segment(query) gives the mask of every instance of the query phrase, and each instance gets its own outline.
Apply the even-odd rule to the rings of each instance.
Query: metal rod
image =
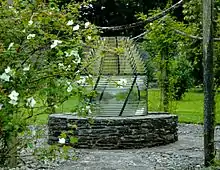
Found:
[[[119,116],[122,116],[124,110],[128,101],[130,95],[132,91],[137,78],[137,75],[136,75],[133,81],[130,89],[124,103],[121,110],[119,114]]]

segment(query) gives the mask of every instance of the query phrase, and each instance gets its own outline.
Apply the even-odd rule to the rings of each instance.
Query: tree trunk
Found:
[[[165,63],[164,68],[164,85],[163,89],[164,87],[163,92],[163,101],[164,111],[167,112],[168,112],[169,108],[169,87],[168,72],[168,61],[166,58],[164,65]]]
[[[11,136],[8,141],[8,144],[9,154],[7,155],[8,157],[7,163],[9,168],[16,168],[17,166],[17,143],[16,145],[17,141],[17,138],[15,134],[11,135]]]
[[[205,157],[204,162],[205,166],[209,166],[213,163],[215,155],[214,150],[214,99],[213,78],[213,15],[214,1],[212,0],[203,0],[203,45],[204,67],[204,159]]]
[[[162,82],[161,80],[162,94],[162,100],[163,110],[164,112],[168,112],[169,106],[169,89],[168,72],[168,53],[167,49],[165,50],[163,50],[161,54],[162,56],[162,63],[161,78]]]

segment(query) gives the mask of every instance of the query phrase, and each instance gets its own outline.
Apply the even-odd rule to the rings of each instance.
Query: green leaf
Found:
[[[32,149],[33,148],[33,144],[31,143],[26,144],[28,145],[28,147]]]
[[[78,143],[78,138],[76,137],[70,137],[70,142],[71,144],[75,144]]]
[[[61,138],[65,138],[65,140],[67,136],[66,133],[62,132],[59,137]]]

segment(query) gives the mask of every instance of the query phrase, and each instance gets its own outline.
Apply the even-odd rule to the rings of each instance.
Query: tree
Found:
[[[192,85],[192,69],[191,64],[187,61],[186,56],[184,42],[185,42],[185,38],[176,35],[174,31],[175,29],[182,28],[183,24],[177,22],[169,15],[165,16],[167,17],[162,18],[158,21],[154,21],[154,22],[145,26],[149,33],[146,34],[144,42],[142,43],[145,50],[148,51],[151,57],[148,59],[154,64],[155,70],[154,72],[158,74],[155,75],[160,85],[161,89],[161,106],[164,111],[170,111],[169,103],[173,100],[181,100],[184,94]]]
[[[156,8],[165,8],[166,5],[169,0],[161,1],[163,0],[146,1],[148,0],[97,0],[92,3],[92,5],[88,6],[84,6],[82,10],[82,16],[87,19],[91,22],[98,26],[104,27],[109,26],[113,26],[124,25],[134,23],[138,21],[137,17],[135,16],[139,13],[143,13],[148,15],[150,11]],[[139,34],[143,32],[144,30],[144,24],[143,24],[137,28],[128,29],[120,30],[116,31],[106,30],[101,33],[105,36],[129,36],[133,35],[134,36]]]

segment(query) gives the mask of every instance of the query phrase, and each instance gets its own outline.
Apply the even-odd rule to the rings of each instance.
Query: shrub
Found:
[[[76,93],[83,98],[89,95],[80,84],[80,75],[83,69],[87,65],[81,66],[81,59],[83,56],[83,46],[91,46],[96,39],[97,29],[87,21],[83,21],[79,14],[80,7],[88,2],[78,3],[74,1],[59,8],[54,0],[47,3],[43,1],[13,0],[13,5],[8,5],[6,1],[1,1],[0,6],[0,59],[1,63],[0,70],[0,140],[1,144],[0,161],[0,165],[4,167],[7,163],[10,167],[16,166],[17,148],[21,148],[25,146],[31,146],[24,144],[24,140],[18,140],[26,129],[27,131],[27,126],[34,121],[38,114],[51,114],[57,106]],[[80,108],[85,107],[87,103],[82,99]],[[86,81],[91,78],[87,77]]]

